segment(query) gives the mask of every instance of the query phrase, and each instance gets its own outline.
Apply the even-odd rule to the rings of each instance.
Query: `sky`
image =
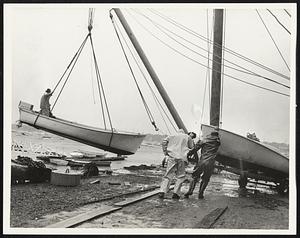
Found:
[[[280,22],[295,36],[296,5],[287,4],[279,5],[201,5],[173,4],[159,5],[155,4],[145,5],[74,4],[70,5],[64,4],[6,4],[4,22],[5,84],[10,85],[11,92],[4,95],[11,108],[6,108],[11,114],[11,123],[15,122],[19,119],[18,105],[20,100],[33,104],[35,110],[39,110],[39,101],[46,88],[54,88],[88,32],[87,28],[89,7],[95,8],[92,35],[100,72],[113,125],[115,129],[143,133],[164,134],[168,132],[148,86],[127,49],[127,54],[144,97],[160,130],[156,133],[148,118],[119,42],[109,15],[109,10],[113,7],[120,8],[188,130],[199,134],[201,123],[209,123],[209,107],[208,92],[205,88],[208,60],[200,55],[208,56],[206,52],[198,47],[208,49],[208,43],[169,23],[153,13],[152,9],[170,18],[203,36],[211,38],[213,7],[225,7],[224,28],[224,39],[225,47],[289,77],[290,81],[260,68],[232,55],[228,52],[223,53],[225,59],[256,73],[290,86],[290,90],[261,78],[250,75],[225,67],[224,73],[239,79],[291,95],[287,97],[247,85],[228,77],[224,76],[222,120],[222,128],[244,136],[249,132],[254,132],[263,141],[289,143],[291,119],[290,112],[294,110],[293,97],[295,78],[295,42],[291,36],[266,9],[270,9]],[[53,111],[55,116],[84,124],[104,128],[92,59],[91,49],[89,41],[85,46],[79,59]],[[168,29],[182,38],[176,38],[189,47],[192,51],[179,44],[160,31],[148,19],[160,24]],[[261,15],[290,70],[286,66],[256,11],[255,6]],[[151,35],[148,31],[189,58],[184,57],[168,47]],[[158,96],[157,91],[145,69],[141,66],[148,81]],[[50,101],[52,106],[59,93],[57,89]],[[116,24],[121,27],[115,14]],[[168,128],[172,133],[172,128],[168,122]],[[291,18],[284,10],[290,12]]]

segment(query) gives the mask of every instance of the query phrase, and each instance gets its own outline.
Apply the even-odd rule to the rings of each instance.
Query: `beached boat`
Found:
[[[38,112],[33,110],[33,105],[20,101],[19,105],[20,119],[21,122],[37,128],[42,129],[51,133],[71,139],[103,150],[118,154],[129,155],[135,153],[141,144],[145,136],[145,135],[137,133],[121,132],[114,131],[97,128],[73,122],[58,118],[54,118],[42,115]]]
[[[219,129],[219,134],[221,142],[221,145],[218,151],[218,156],[217,161],[225,165],[230,166],[241,169],[243,171],[256,171],[263,172],[265,176],[276,177],[279,179],[288,177],[289,171],[289,159],[283,155],[274,150],[272,150],[261,143],[257,141],[253,140],[223,129]],[[213,126],[202,124],[201,129],[204,137],[210,134],[214,130]]]
[[[217,160],[223,165],[231,167],[233,172],[240,175],[240,186],[243,187],[247,184],[247,177],[258,179],[270,180],[277,182],[281,185],[285,186],[289,173],[289,159],[283,155],[265,146],[261,143],[225,130],[219,129],[221,145],[218,151],[218,156]],[[223,50],[223,44],[222,40],[223,34],[223,9],[214,9],[214,30],[213,51],[212,76],[210,106],[210,126],[206,125],[202,125],[202,132],[204,137],[217,127],[221,127],[220,119],[221,85]],[[151,65],[138,41],[135,36],[120,9],[113,9],[132,43],[145,66],[167,107],[178,127],[187,133],[188,131],[185,126],[168,95]]]

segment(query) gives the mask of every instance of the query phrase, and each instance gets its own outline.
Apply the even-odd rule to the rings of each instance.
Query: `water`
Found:
[[[107,156],[115,156],[117,155],[89,146],[61,137],[39,130],[27,126],[23,126],[20,128],[13,128],[12,133],[12,140],[15,144],[23,146],[21,151],[16,151],[12,150],[12,158],[15,158],[19,155],[23,156],[27,156],[35,160],[37,156],[48,151],[50,151],[69,156],[71,152],[78,150],[88,151],[92,153],[107,153]],[[160,146],[142,145],[135,154],[128,156],[125,160],[119,161],[112,161],[111,166],[111,170],[118,170],[128,166],[145,164],[143,165],[161,164],[164,157],[162,150]],[[65,170],[65,166],[54,166],[60,171]],[[39,154],[34,152],[42,152]],[[101,167],[101,169],[105,169],[105,167]]]

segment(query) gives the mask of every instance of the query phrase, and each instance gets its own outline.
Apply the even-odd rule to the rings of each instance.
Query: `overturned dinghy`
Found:
[[[123,132],[119,132],[112,130],[107,130],[99,128],[92,127],[58,118],[54,118],[43,115],[38,112],[33,110],[33,105],[20,101],[19,106],[20,118],[20,122],[24,123],[29,125],[49,132],[57,135],[77,141],[100,149],[114,153],[118,154],[127,155],[134,154],[137,150],[145,137],[145,135],[137,133]]]

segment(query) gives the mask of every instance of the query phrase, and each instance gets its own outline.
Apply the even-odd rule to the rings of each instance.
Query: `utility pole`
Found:
[[[186,133],[188,132],[184,124],[179,115],[172,102],[160,81],[157,75],[151,65],[144,52],[142,48],[138,42],[131,29],[120,9],[114,7],[114,11],[118,17],[128,36],[136,50],[138,54],[146,68],[153,81],[159,92],[164,101],[174,120],[179,129],[183,129]]]

